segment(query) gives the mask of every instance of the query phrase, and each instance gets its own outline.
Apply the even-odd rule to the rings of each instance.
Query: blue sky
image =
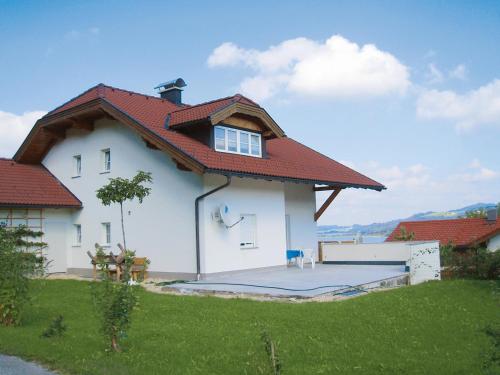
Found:
[[[0,156],[10,156],[38,116],[99,82],[150,94],[157,83],[181,76],[189,83],[183,95],[187,103],[195,103],[240,92],[258,100],[290,136],[386,184],[389,190],[380,193],[352,189],[342,193],[321,220],[322,224],[368,223],[406,216],[419,211],[450,209],[480,201],[500,201],[500,82],[498,42],[500,38],[500,4],[496,1],[466,2],[454,1],[374,2],[335,1],[273,2],[166,2],[94,1],[76,2],[60,1],[34,2],[0,0]]]

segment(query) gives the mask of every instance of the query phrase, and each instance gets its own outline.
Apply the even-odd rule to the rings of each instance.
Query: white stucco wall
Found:
[[[94,243],[102,240],[102,222],[111,222],[111,250],[117,253],[116,243],[122,242],[119,205],[105,207],[95,198],[96,190],[108,182],[108,177],[132,177],[139,170],[151,172],[153,176],[152,194],[144,200],[142,206],[135,201],[131,203],[127,202],[124,207],[127,238],[127,246],[136,251],[138,256],[147,256],[151,261],[149,271],[185,273],[195,273],[194,198],[202,192],[202,178],[194,173],[179,171],[168,155],[161,151],[147,148],[141,138],[131,130],[111,120],[102,120],[96,121],[94,132],[73,129],[69,130],[65,139],[56,144],[45,157],[43,164],[83,202],[83,208],[72,215],[67,246],[67,268],[91,268],[86,250],[94,251]],[[111,173],[102,173],[101,149],[111,149]],[[73,178],[73,155],[81,154],[82,162],[82,170],[81,177]],[[82,246],[73,246],[74,236],[72,224],[82,224]]]
[[[43,209],[43,215],[42,230],[44,233],[42,240],[47,243],[47,247],[43,251],[44,255],[49,262],[47,271],[50,273],[65,272],[72,259],[67,259],[73,255],[68,251],[70,244],[70,236],[72,224],[73,210],[71,209]]]
[[[438,241],[408,241],[404,242],[388,242],[376,244],[343,244],[325,243],[322,245],[323,251],[323,260],[327,262],[346,262],[348,263],[365,262],[403,262],[410,268],[409,275],[411,284],[418,284],[425,281],[436,280],[440,280],[440,254]]]
[[[291,249],[312,249],[316,251],[318,246],[317,241],[317,224],[314,220],[314,216],[316,209],[316,200],[312,185],[288,183],[285,183],[284,187],[285,195],[285,212],[289,217],[290,229],[289,233],[290,237],[289,241]]]
[[[161,151],[147,148],[143,140],[131,130],[115,121],[102,119],[96,122],[94,132],[74,129],[68,130],[65,139],[54,145],[43,160],[44,165],[83,202],[83,208],[65,212],[54,210],[47,235],[52,237],[54,242],[65,248],[63,252],[50,249],[58,258],[54,265],[53,270],[92,268],[86,251],[94,252],[94,244],[103,240],[102,222],[111,222],[111,246],[108,250],[117,252],[116,243],[122,242],[119,205],[104,207],[95,196],[96,190],[108,182],[109,177],[132,177],[139,170],[149,171],[153,174],[152,194],[140,205],[136,202],[126,202],[124,207],[127,238],[127,246],[136,251],[138,256],[147,256],[151,261],[149,270],[153,272],[196,273],[195,230],[194,202],[197,196],[225,182],[225,177],[216,175],[200,176],[190,172],[180,171],[168,155]],[[286,264],[286,243],[285,214],[290,216],[292,247],[316,248],[316,224],[313,218],[315,210],[315,196],[310,185],[286,184],[279,182],[234,177],[231,186],[204,199],[200,206],[201,270],[203,274],[284,265]],[[223,202],[229,204],[235,214],[255,214],[257,219],[257,247],[250,249],[240,249],[240,226],[229,229],[212,220],[212,212]],[[102,149],[111,149],[111,173],[102,173]],[[74,178],[73,155],[81,155],[82,172],[80,177]],[[74,223],[82,226],[82,244],[76,247]]]
[[[284,183],[234,177],[230,186],[204,199],[200,206],[201,238],[201,261],[202,273],[212,273],[275,266],[286,264],[285,211]],[[257,224],[257,247],[250,249],[240,249],[240,229],[239,224],[229,229],[212,219],[212,214],[221,203],[226,203],[237,218],[241,214],[256,214]],[[213,175],[205,175],[205,192],[225,183],[225,177]]]
[[[371,244],[349,244],[323,243],[322,247],[323,253],[323,261],[330,262],[355,262],[394,261],[407,262],[410,258],[410,249],[407,247],[405,242],[385,242],[387,243]]]
[[[500,234],[499,234],[495,236],[488,241],[487,249],[491,251],[493,251],[500,250]]]
[[[410,268],[410,284],[415,285],[426,281],[437,280],[441,280],[441,273],[440,254],[439,241],[432,241],[420,242],[415,241],[413,242],[407,242],[407,246],[410,251],[410,260],[409,264]]]

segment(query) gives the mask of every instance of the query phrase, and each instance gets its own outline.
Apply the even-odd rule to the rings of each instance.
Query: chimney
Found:
[[[493,223],[497,221],[498,215],[498,213],[497,208],[487,209],[487,220],[489,223]]]
[[[177,79],[170,81],[162,83],[155,87],[162,98],[167,100],[177,105],[182,104],[182,88],[186,86],[185,81],[181,78],[177,78]]]

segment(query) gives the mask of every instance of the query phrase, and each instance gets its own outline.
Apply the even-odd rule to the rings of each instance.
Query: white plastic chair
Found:
[[[306,260],[310,261],[312,270],[313,269],[315,269],[315,259],[316,257],[315,250],[311,249],[301,249],[303,256],[298,259],[299,265],[299,266],[302,270],[304,266],[304,261]]]

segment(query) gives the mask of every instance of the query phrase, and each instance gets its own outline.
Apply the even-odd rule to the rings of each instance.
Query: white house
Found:
[[[44,230],[52,272],[88,274],[92,268],[86,252],[97,242],[116,252],[116,244],[121,241],[120,214],[117,206],[104,207],[96,197],[96,190],[113,177],[132,177],[139,170],[152,172],[152,194],[140,205],[135,202],[124,205],[128,247],[151,260],[149,274],[189,278],[206,274],[286,265],[286,248],[317,248],[316,221],[341,190],[349,187],[382,190],[383,185],[289,138],[262,107],[240,94],[192,106],[181,103],[182,78],[159,86],[160,97],[149,96],[99,84],[50,112],[37,122],[13,158],[0,160],[0,222],[10,226],[25,224]],[[218,219],[220,205],[230,207],[235,225],[229,228]],[[324,205],[316,211],[315,194],[317,190],[332,190]]]

